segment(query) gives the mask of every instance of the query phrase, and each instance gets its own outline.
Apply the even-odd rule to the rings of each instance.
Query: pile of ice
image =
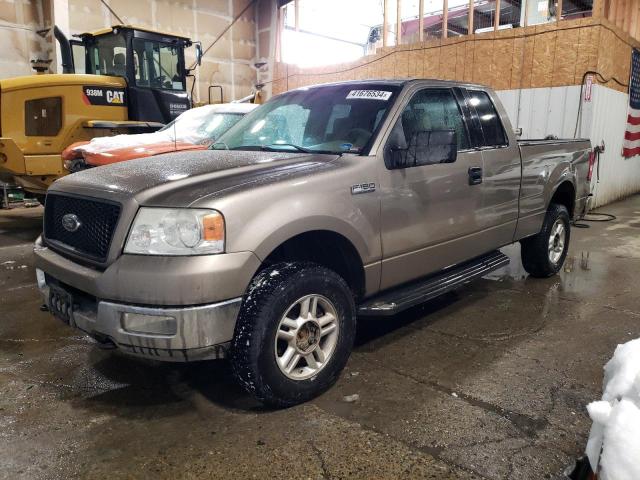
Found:
[[[591,403],[586,407],[593,422],[586,451],[593,471],[598,473],[599,478],[603,480],[640,480],[640,339],[636,339],[617,346],[613,358],[604,366],[603,400]]]

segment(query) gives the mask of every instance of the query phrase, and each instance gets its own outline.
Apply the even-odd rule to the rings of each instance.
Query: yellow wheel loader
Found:
[[[191,107],[186,81],[189,71],[185,64],[184,49],[196,45],[196,63],[201,64],[202,46],[188,38],[128,25],[118,25],[94,32],[82,34],[70,42],[58,28],[54,26],[55,37],[60,45],[63,74],[42,74],[0,80],[0,179],[11,180],[41,199],[52,181],[67,173],[60,154],[71,143],[119,133],[138,133],[154,131]]]

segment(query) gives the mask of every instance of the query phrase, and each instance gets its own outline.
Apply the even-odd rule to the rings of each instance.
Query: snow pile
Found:
[[[173,136],[163,130],[151,133],[135,134],[124,134],[108,137],[101,137],[93,138],[89,143],[75,148],[76,151],[92,153],[102,153],[114,149],[139,146],[143,146],[165,142],[173,142]]]
[[[93,138],[89,143],[75,148],[74,151],[92,153],[102,153],[115,149],[133,147],[143,147],[149,145],[167,142],[181,142],[195,144],[211,139],[211,137],[224,132],[244,114],[254,109],[259,105],[251,104],[219,104],[217,105],[206,105],[188,110],[178,116],[175,120],[156,132],[139,134],[124,134],[112,136]],[[216,133],[218,129],[223,130]]]
[[[604,393],[601,401],[593,402],[586,407],[593,422],[586,450],[593,472],[599,472],[599,478],[603,480],[640,480],[640,339],[636,339],[617,347],[613,357],[606,365],[603,385]]]

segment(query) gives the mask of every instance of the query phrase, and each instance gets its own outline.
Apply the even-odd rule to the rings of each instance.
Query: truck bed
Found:
[[[574,218],[580,217],[584,212],[586,205],[586,201],[590,191],[590,183],[587,179],[589,167],[589,156],[592,148],[589,139],[526,139],[517,141],[519,147],[522,165],[522,176],[520,210],[521,221],[519,227],[519,238],[536,233],[539,229],[549,200],[548,196],[551,192],[544,186],[560,184],[563,178],[554,178],[562,172],[568,172],[575,177],[574,185],[576,185]],[[559,169],[563,164],[568,168]]]

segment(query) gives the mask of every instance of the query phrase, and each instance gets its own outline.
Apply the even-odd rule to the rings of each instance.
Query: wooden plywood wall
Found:
[[[390,78],[432,78],[464,81],[488,85],[497,90],[580,85],[586,71],[597,71],[603,78],[596,77],[596,83],[602,83],[621,92],[627,90],[631,52],[639,43],[613,23],[604,18],[585,18],[542,25],[477,34],[381,49],[375,56],[368,56],[351,63],[304,69],[292,65],[276,64],[273,79],[273,94],[301,86],[353,79]]]

